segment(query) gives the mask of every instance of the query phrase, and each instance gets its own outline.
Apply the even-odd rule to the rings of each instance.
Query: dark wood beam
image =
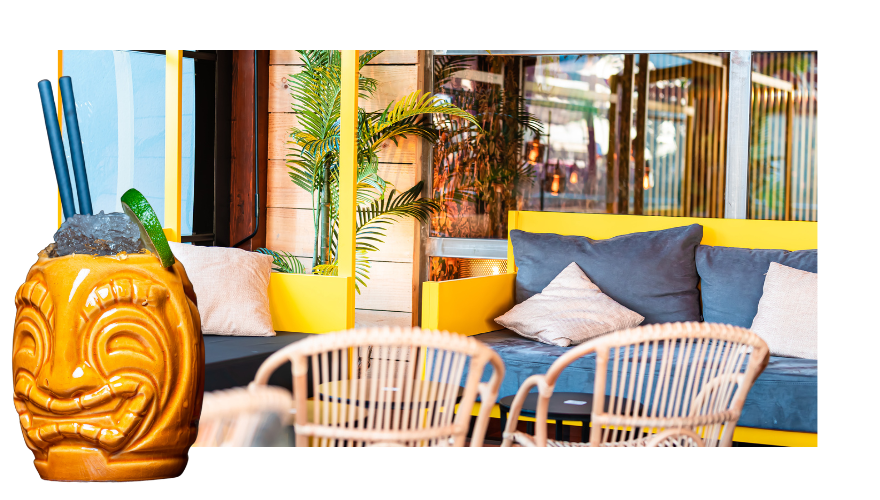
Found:
[[[629,161],[631,156],[632,102],[634,83],[634,54],[625,54],[624,59],[624,69],[620,79],[621,95],[620,112],[618,168],[618,213],[625,214],[629,213]]]
[[[638,73],[636,79],[637,100],[636,121],[636,129],[637,133],[633,144],[635,160],[634,184],[633,188],[634,200],[633,213],[637,215],[643,215],[644,194],[643,181],[645,169],[645,156],[647,125],[648,79],[649,73],[648,54],[639,54]]]
[[[232,58],[231,134],[230,216],[230,244],[246,250],[253,250],[266,245],[266,216],[268,125],[268,71],[269,51],[242,51],[233,51]],[[259,181],[255,191],[255,147],[257,162],[256,177]],[[255,103],[255,66],[257,70],[257,98]],[[257,134],[253,133],[256,107]]]

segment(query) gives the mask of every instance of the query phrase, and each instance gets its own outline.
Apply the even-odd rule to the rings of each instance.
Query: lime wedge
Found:
[[[159,219],[144,195],[135,189],[128,189],[121,198],[121,204],[124,210],[139,226],[141,238],[148,250],[157,255],[165,268],[173,265],[175,260],[164,233]]]

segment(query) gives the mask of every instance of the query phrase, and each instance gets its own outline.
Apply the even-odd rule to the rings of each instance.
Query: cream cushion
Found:
[[[817,283],[818,274],[792,268],[775,262],[771,263],[764,282],[763,291],[751,329],[767,343],[772,355],[809,359],[817,359],[818,332],[817,309],[818,288]]]
[[[604,293],[588,278],[577,264],[572,262],[539,293],[517,305],[503,315],[495,319],[497,323],[524,337],[545,343],[564,347],[579,344],[595,337],[618,330],[637,326],[643,321],[644,317],[618,303]]]
[[[203,334],[235,336],[274,336],[268,298],[269,279],[273,260],[270,256],[235,248],[205,247],[169,242],[174,255],[183,265],[196,293],[198,310],[200,314]]]

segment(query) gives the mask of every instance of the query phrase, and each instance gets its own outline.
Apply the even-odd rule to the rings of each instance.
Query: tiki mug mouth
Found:
[[[43,478],[61,480],[135,480],[177,476],[184,470],[187,451],[196,437],[203,385],[204,356],[199,319],[191,287],[181,264],[164,269],[156,257],[148,254],[129,255],[124,258],[77,255],[49,258],[44,251],[16,295],[17,310],[13,346],[14,401],[25,442],[35,455],[35,465]]]

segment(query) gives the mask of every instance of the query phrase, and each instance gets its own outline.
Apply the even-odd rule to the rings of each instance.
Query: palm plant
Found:
[[[513,61],[501,56],[493,56],[489,61],[491,73],[504,73],[505,85],[478,85],[473,90],[456,88],[448,84],[456,72],[474,67],[476,58],[441,56],[434,60],[434,91],[448,94],[451,102],[474,113],[475,120],[446,119],[439,122],[440,139],[434,147],[435,187],[442,189],[440,196],[446,212],[465,202],[473,206],[475,214],[488,214],[488,226],[468,236],[504,238],[506,234],[506,218],[508,210],[515,209],[521,182],[534,180],[534,169],[526,160],[523,146],[527,133],[538,137],[544,132],[540,120],[528,111],[525,100],[518,91],[519,83],[512,73],[503,71],[504,64],[511,65]],[[451,217],[450,222],[466,223],[467,218]]]
[[[314,210],[315,237],[313,259],[313,274],[334,275],[338,274],[337,257],[339,194],[339,160],[341,97],[341,60],[339,51],[299,51],[303,64],[302,71],[287,78],[293,100],[292,108],[297,117],[299,126],[290,131],[289,176],[294,184],[310,193]],[[425,223],[439,207],[438,201],[419,197],[424,186],[421,182],[406,191],[399,192],[378,174],[378,150],[386,140],[396,142],[410,135],[434,141],[438,136],[437,130],[426,117],[431,114],[453,116],[476,124],[476,120],[468,113],[433,95],[416,91],[389,105],[383,111],[367,112],[360,107],[358,111],[357,135],[356,268],[356,287],[359,293],[369,277],[369,253],[376,251],[386,235],[387,226],[408,216]],[[304,272],[304,266],[296,267],[289,262],[291,256],[264,249],[260,250],[276,259],[276,269],[285,272]],[[378,86],[376,81],[359,73],[359,97],[370,99]],[[367,51],[358,57],[360,69],[383,51]]]

